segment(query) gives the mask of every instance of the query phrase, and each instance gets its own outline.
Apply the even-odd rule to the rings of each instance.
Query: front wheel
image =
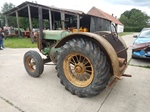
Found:
[[[106,55],[103,52],[96,44],[91,42],[91,41],[80,38],[81,39],[73,39],[67,42],[61,49],[60,53],[58,57],[57,67],[58,75],[62,84],[64,85],[66,89],[70,91],[71,93],[79,96],[80,97],[84,97],[93,96],[98,94],[103,90],[104,90],[106,86],[108,83],[110,76],[110,66],[107,61]]]
[[[33,77],[38,77],[43,73],[44,67],[43,60],[38,52],[34,51],[30,51],[32,50],[29,51],[24,54],[24,66],[28,74]]]

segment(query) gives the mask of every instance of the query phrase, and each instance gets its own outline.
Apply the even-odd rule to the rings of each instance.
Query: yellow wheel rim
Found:
[[[80,53],[72,53],[68,55],[67,55],[64,60],[63,63],[63,65],[64,73],[69,82],[78,87],[85,87],[89,85],[92,81],[94,77],[94,71],[93,66],[90,60],[84,55]]]

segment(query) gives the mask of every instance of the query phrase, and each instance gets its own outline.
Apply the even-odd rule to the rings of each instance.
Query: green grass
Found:
[[[131,57],[129,61],[128,62],[129,67],[130,66],[134,66],[144,68],[150,69],[150,66],[148,64],[147,66],[139,65],[130,64],[130,62],[132,58]]]
[[[149,68],[150,70],[150,66],[141,66],[144,68]]]
[[[122,32],[124,33],[119,33],[119,36],[122,36],[132,34],[135,32]]]
[[[37,48],[37,43],[36,42],[32,44],[31,39],[29,38],[15,37],[7,37],[4,41],[4,46],[7,48]]]
[[[138,65],[129,64],[130,66],[134,66],[139,67],[150,69],[150,66],[146,66]]]
[[[4,42],[4,46],[7,48],[37,48],[37,44],[36,41],[33,45],[30,38],[15,37],[7,37],[6,41],[5,39]],[[122,36],[134,33],[135,32],[122,32],[124,33],[120,33],[119,36]]]

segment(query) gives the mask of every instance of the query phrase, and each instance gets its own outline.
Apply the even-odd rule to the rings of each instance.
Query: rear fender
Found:
[[[116,52],[110,43],[105,39],[101,36],[100,35],[88,32],[79,32],[77,33],[73,33],[67,36],[66,36],[59,41],[55,46],[57,48],[58,48],[64,45],[65,43],[73,38],[80,38],[87,39],[93,42],[99,46],[103,51],[105,53],[109,60],[108,60],[111,66],[111,73],[112,71],[111,75],[112,74],[119,78],[120,77],[119,72],[119,63],[118,58]]]

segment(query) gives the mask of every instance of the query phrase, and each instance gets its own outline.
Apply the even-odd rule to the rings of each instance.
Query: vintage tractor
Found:
[[[39,77],[43,72],[45,63],[52,62],[57,65],[56,66],[57,73],[61,83],[65,86],[65,88],[73,94],[77,95],[80,97],[85,97],[94,96],[98,94],[105,89],[108,84],[111,85],[112,79],[119,79],[123,74],[127,66],[127,47],[125,43],[122,38],[118,36],[116,28],[112,23],[111,31],[98,31],[94,33],[88,32],[80,32],[73,33],[69,31],[63,30],[43,30],[42,15],[42,11],[39,7],[39,31],[36,36],[37,36],[38,48],[41,53],[47,57],[42,59],[41,55],[35,51],[29,51],[24,54],[24,65],[27,72],[30,76],[35,77]],[[79,32],[79,19],[78,17],[77,23],[77,27]]]
[[[78,97],[83,97],[94,96],[98,94],[105,89],[109,82],[112,77],[116,78],[120,78],[123,74],[127,66],[127,47],[125,43],[122,38],[117,35],[117,32],[109,31],[101,31],[93,33],[87,32],[78,32],[74,33],[67,31],[63,30],[47,31],[43,31],[42,28],[37,35],[38,39],[38,48],[41,53],[47,57],[46,59],[42,59],[41,55],[35,51],[29,51],[25,53],[24,58],[24,65],[27,72],[30,76],[35,77],[39,77],[43,72],[44,68],[44,64],[51,61],[56,64],[56,69],[58,73],[58,77],[60,78],[60,82],[65,86],[65,88],[73,94],[80,96]]]

